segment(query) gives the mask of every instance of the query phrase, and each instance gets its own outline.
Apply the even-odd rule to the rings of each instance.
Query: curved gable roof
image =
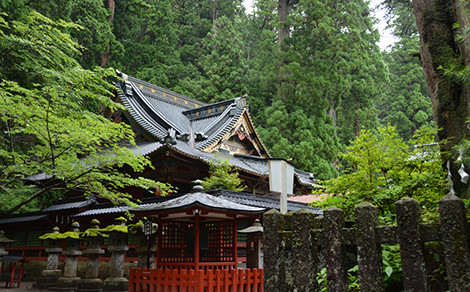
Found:
[[[204,152],[212,152],[218,149],[222,143],[234,135],[240,125],[244,125],[248,130],[248,135],[257,155],[264,157],[270,157],[265,147],[262,143],[255,130],[249,114],[245,99],[240,97],[211,104],[206,104],[182,95],[123,74],[122,75],[123,81],[118,83],[119,93],[119,99],[128,110],[125,114],[130,122],[145,132],[151,141],[162,141],[168,137],[179,140],[191,145],[191,137],[195,137],[193,147]]]

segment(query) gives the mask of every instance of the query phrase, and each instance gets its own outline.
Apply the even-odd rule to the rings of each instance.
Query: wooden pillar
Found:
[[[194,228],[195,232],[195,236],[194,241],[195,239],[194,250],[194,258],[195,270],[198,270],[199,268],[200,242],[199,243],[200,237],[200,233],[199,235],[200,229],[200,225],[199,227],[200,221],[200,216],[199,211],[200,210],[196,209],[195,220],[195,224]]]
[[[235,265],[235,271],[237,268],[237,263],[238,259],[237,254],[238,250],[237,229],[237,217],[235,214],[233,222],[233,240],[234,244],[233,247],[234,251],[233,252],[233,258]]]
[[[161,257],[162,247],[162,231],[163,227],[162,222],[163,221],[158,218],[157,219],[158,225],[159,227],[157,231],[157,252],[156,267],[157,271],[159,269],[162,261]]]

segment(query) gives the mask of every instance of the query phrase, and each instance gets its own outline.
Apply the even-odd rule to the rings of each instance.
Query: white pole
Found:
[[[280,210],[281,214],[286,214],[287,212],[287,190],[286,173],[286,169],[287,163],[284,161],[282,161],[281,168],[282,169],[281,174],[281,181],[282,189],[280,199]]]

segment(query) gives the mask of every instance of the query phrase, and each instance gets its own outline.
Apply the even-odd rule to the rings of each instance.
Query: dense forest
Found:
[[[67,31],[80,46],[76,59],[84,69],[92,69],[97,66],[114,68],[127,74],[206,102],[212,102],[247,95],[250,111],[261,137],[273,156],[292,158],[300,168],[315,173],[318,178],[327,179],[337,175],[338,152],[358,136],[361,129],[376,129],[380,125],[393,124],[402,138],[409,140],[417,129],[432,122],[431,103],[427,94],[423,72],[416,55],[419,51],[419,40],[412,10],[404,8],[395,15],[390,14],[390,23],[399,41],[387,51],[381,51],[377,45],[380,36],[367,1],[362,0],[340,1],[284,1],[260,0],[253,3],[253,11],[247,14],[241,0],[174,1],[166,0],[152,1],[138,0],[18,1],[2,1],[2,8],[7,22],[24,20],[29,11],[35,10],[53,21],[63,20],[80,26]]]
[[[423,176],[414,176],[414,170],[422,173],[425,168],[416,165],[404,173],[407,167],[396,163],[392,166],[371,161],[390,156],[389,162],[410,161],[410,156],[397,156],[393,149],[413,155],[410,149],[415,145],[441,141],[441,164],[423,174],[434,176],[436,168],[449,169],[456,191],[464,194],[469,188],[460,183],[458,174],[470,151],[467,137],[469,61],[468,0],[459,0],[457,7],[447,1],[434,0],[432,5],[425,5],[419,1],[385,0],[380,5],[388,11],[386,19],[398,41],[384,51],[377,46],[380,36],[368,0],[256,0],[248,13],[241,0],[56,0],[50,1],[0,0],[0,83],[2,125],[0,161],[2,166],[2,197],[8,204],[12,193],[31,194],[26,201],[31,201],[52,190],[85,185],[108,194],[100,183],[112,164],[128,164],[137,170],[149,162],[127,157],[125,149],[112,150],[123,154],[108,160],[96,155],[106,147],[113,148],[117,140],[126,139],[133,143],[131,131],[125,125],[104,127],[98,136],[85,135],[105,123],[100,113],[103,108],[119,109],[121,105],[113,103],[110,82],[116,70],[208,103],[246,95],[255,126],[272,156],[290,158],[301,169],[314,173],[316,178],[326,180],[347,174],[359,173],[361,161],[353,158],[351,152],[365,158],[365,137],[382,147],[376,157],[371,155],[365,178],[381,177],[384,186],[370,185],[371,191],[388,190],[403,178],[408,186],[394,192],[404,196],[404,189],[412,192],[427,185]],[[39,172],[69,174],[70,181],[61,177],[59,185],[43,187],[40,193],[35,193],[32,187],[22,183],[24,177]],[[85,154],[106,164],[93,171],[80,172],[70,169],[71,162],[82,158]],[[149,187],[152,182],[118,178],[126,184]]]

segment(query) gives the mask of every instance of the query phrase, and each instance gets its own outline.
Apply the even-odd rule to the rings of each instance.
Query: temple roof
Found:
[[[149,156],[159,151],[170,149],[180,154],[206,163],[215,162],[221,159],[221,158],[226,159],[233,165],[240,170],[246,172],[259,176],[268,178],[269,174],[268,165],[268,159],[263,157],[237,154],[231,155],[226,151],[222,150],[215,153],[211,153],[200,151],[191,147],[191,146],[184,142],[176,140],[175,144],[166,144],[159,142],[143,142],[138,144],[138,147],[130,148],[134,153]],[[316,184],[312,174],[295,168],[294,172],[294,176],[300,184],[310,189],[322,188],[320,185]]]
[[[2,219],[0,219],[0,225],[5,224],[19,223],[28,222],[32,222],[37,221],[46,220],[49,218],[47,214],[37,214],[31,213],[33,214],[21,214],[14,216]]]
[[[217,161],[221,158],[226,159],[239,170],[263,177],[268,177],[268,162],[269,154],[260,139],[254,127],[244,98],[240,97],[211,104],[207,104],[121,73],[123,81],[118,84],[120,101],[129,109],[124,113],[134,129],[146,138],[137,142],[138,147],[131,148],[136,154],[151,155],[165,147],[169,148],[182,155],[196,159],[206,163]],[[313,174],[296,169],[295,176],[299,184],[309,189],[320,188],[313,178]],[[226,144],[231,138],[242,144],[252,146],[251,152],[238,151],[236,145]]]
[[[267,209],[263,208],[250,206],[231,201],[219,196],[214,196],[204,192],[197,192],[188,194],[162,202],[143,205],[130,211],[139,213],[144,212],[165,212],[179,210],[185,210],[194,207],[203,207],[203,208],[217,211],[241,213],[249,213],[258,214],[262,213]]]
[[[258,195],[254,195],[249,193],[223,190],[212,190],[203,192],[205,193],[237,205],[242,205],[249,209],[251,208],[267,210],[280,208],[280,201],[276,198]],[[71,217],[80,217],[101,215],[108,214],[121,214],[133,208],[126,206],[115,206],[110,203],[105,204],[98,204],[90,206],[88,210],[74,215]],[[163,196],[143,198],[140,203],[141,209],[136,211],[151,209],[156,210],[156,206],[167,206],[169,200],[175,200],[175,202],[179,202],[181,198],[190,194],[174,194],[170,196]],[[290,211],[296,211],[303,208],[311,211],[317,215],[321,215],[322,211],[320,207],[309,206],[308,204],[288,201],[287,210]]]
[[[195,198],[189,194],[174,194],[170,196],[160,196],[143,198],[139,204],[142,207],[136,212],[141,213],[145,211],[156,210],[160,210],[165,211],[184,207],[192,204],[202,206],[209,208],[244,213],[259,213],[271,209],[280,209],[280,200],[272,197],[250,194],[250,193],[221,190],[211,190],[209,191],[204,191],[203,195],[199,195]],[[0,219],[0,225],[16,224],[26,222],[36,222],[58,219],[54,217],[59,214],[63,214],[63,211],[70,211],[75,210],[76,214],[69,216],[72,218],[79,218],[106,215],[118,216],[134,209],[128,206],[116,206],[111,203],[98,203],[92,199],[88,199],[84,197],[77,197],[70,201],[66,199],[57,201],[55,205],[38,212],[14,215],[8,218]],[[322,214],[321,208],[307,205],[309,204],[288,201],[287,211],[296,211],[300,209],[307,209],[318,215]]]
[[[219,149],[222,142],[235,135],[235,132],[241,128],[245,132],[243,138],[248,138],[255,148],[255,155],[269,157],[267,151],[256,133],[249,114],[245,99],[241,97],[210,104],[206,104],[182,95],[123,74],[122,73],[123,82],[118,83],[119,93],[119,98],[129,111],[124,113],[134,128],[140,128],[148,141],[165,141],[168,137],[173,140],[183,141],[197,150],[209,152]]]
[[[92,197],[89,198],[84,200],[83,197],[72,197],[70,198],[60,199],[55,202],[57,203],[43,210],[43,212],[52,212],[65,210],[78,209],[97,203],[95,199]]]

